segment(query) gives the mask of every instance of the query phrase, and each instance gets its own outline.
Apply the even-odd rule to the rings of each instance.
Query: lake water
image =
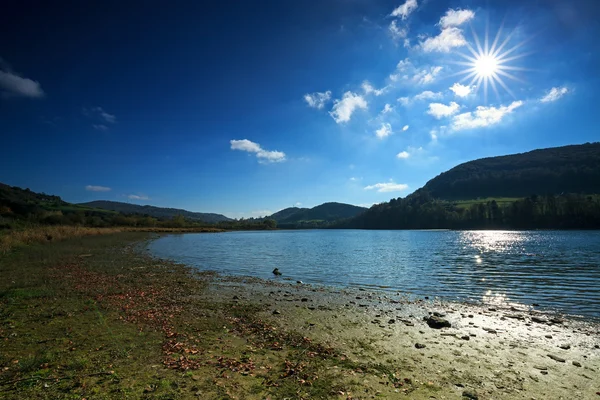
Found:
[[[450,300],[472,301],[496,304],[538,304],[542,308],[588,317],[600,318],[600,231],[373,231],[351,230],[300,230],[292,231],[235,232],[212,234],[190,234],[168,235],[150,243],[148,248],[154,255],[175,260],[203,270],[213,270],[225,274],[273,278],[272,270],[277,267],[283,273],[283,277],[305,282],[341,287],[375,287],[420,296],[437,296]]]

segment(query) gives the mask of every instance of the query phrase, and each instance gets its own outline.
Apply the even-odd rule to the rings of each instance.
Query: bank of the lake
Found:
[[[139,233],[119,233],[22,248],[0,258],[0,272],[4,278],[0,283],[0,397],[12,399],[81,397],[90,398],[236,398],[240,399],[321,398],[360,399],[375,398],[462,399],[465,395],[480,399],[549,398],[595,398],[600,386],[600,341],[597,324],[568,318],[557,319],[529,308],[513,309],[482,307],[428,299],[410,300],[401,294],[355,288],[342,290],[287,281],[216,275],[148,256],[143,250],[150,235]],[[435,312],[451,324],[451,328],[433,329],[422,319]]]

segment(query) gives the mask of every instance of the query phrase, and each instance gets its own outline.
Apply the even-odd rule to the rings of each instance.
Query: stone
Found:
[[[437,312],[433,312],[433,315],[441,318],[446,316],[446,314],[444,313]]]
[[[281,313],[281,312],[277,310],[273,310],[272,314],[275,315],[280,315]]]
[[[452,324],[448,321],[440,317],[436,316],[431,316],[426,319],[426,322],[430,328],[435,329],[450,328]]]
[[[280,269],[276,268],[272,271],[273,274],[277,276],[281,276],[283,274],[278,270]]]
[[[415,344],[415,348],[420,349],[422,349],[426,347],[426,345],[425,344],[417,343]]]
[[[388,322],[388,324],[393,324],[397,321],[394,319],[390,319]]]
[[[580,363],[577,361],[572,361],[572,364],[577,367],[582,367],[581,363]]]
[[[497,334],[497,331],[495,329],[489,328],[487,328],[483,327],[485,328],[481,328],[485,331],[491,334]]]
[[[301,302],[308,302],[308,298],[303,298],[302,297]]]
[[[554,337],[551,335],[545,335],[545,338],[551,339]]]
[[[462,341],[463,340],[468,340],[466,341],[470,340],[470,336],[468,335],[465,335],[461,336]]]
[[[531,319],[533,322],[540,323],[547,323],[548,321],[544,318],[539,317],[535,316],[532,316]]]
[[[559,346],[560,348],[566,350],[568,350],[572,347],[568,344],[563,344]]]
[[[566,361],[566,360],[562,358],[552,354],[547,354],[548,357],[558,362],[565,363]]]
[[[478,396],[475,392],[471,391],[463,391],[462,395],[465,399],[466,398],[473,400],[478,400],[479,398]]]

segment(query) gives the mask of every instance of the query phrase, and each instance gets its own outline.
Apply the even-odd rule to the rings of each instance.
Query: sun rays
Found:
[[[520,78],[514,75],[511,71],[526,71],[530,69],[508,64],[527,55],[526,53],[519,53],[518,50],[525,44],[526,40],[518,43],[508,48],[508,45],[515,31],[513,30],[500,44],[500,39],[502,35],[503,28],[501,25],[491,45],[489,42],[489,33],[487,27],[486,30],[483,46],[479,37],[473,28],[472,30],[475,47],[471,44],[467,42],[467,47],[470,54],[457,53],[466,61],[459,61],[454,63],[467,67],[467,68],[453,75],[465,75],[460,81],[461,83],[469,80],[468,87],[475,86],[475,92],[479,92],[479,88],[483,86],[484,100],[487,104],[488,94],[488,88],[491,86],[499,102],[500,100],[499,86],[501,87],[514,98],[516,97],[505,81],[506,78],[518,82],[525,83]]]

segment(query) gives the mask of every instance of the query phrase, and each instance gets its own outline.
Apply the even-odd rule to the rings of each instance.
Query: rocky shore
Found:
[[[271,280],[236,277],[216,277],[205,294],[211,300],[259,305],[262,309],[261,316],[286,330],[300,331],[341,351],[351,359],[362,362],[385,361],[405,372],[406,379],[425,388],[436,386],[440,391],[425,390],[423,398],[452,399],[600,399],[600,325],[596,322],[588,322],[540,312],[531,308],[502,305],[489,306],[455,303],[426,298],[414,300],[402,295],[361,288],[339,290],[285,281],[278,278]],[[367,382],[381,395],[392,396],[403,391],[377,382]],[[418,390],[411,393],[412,398],[420,398]]]

